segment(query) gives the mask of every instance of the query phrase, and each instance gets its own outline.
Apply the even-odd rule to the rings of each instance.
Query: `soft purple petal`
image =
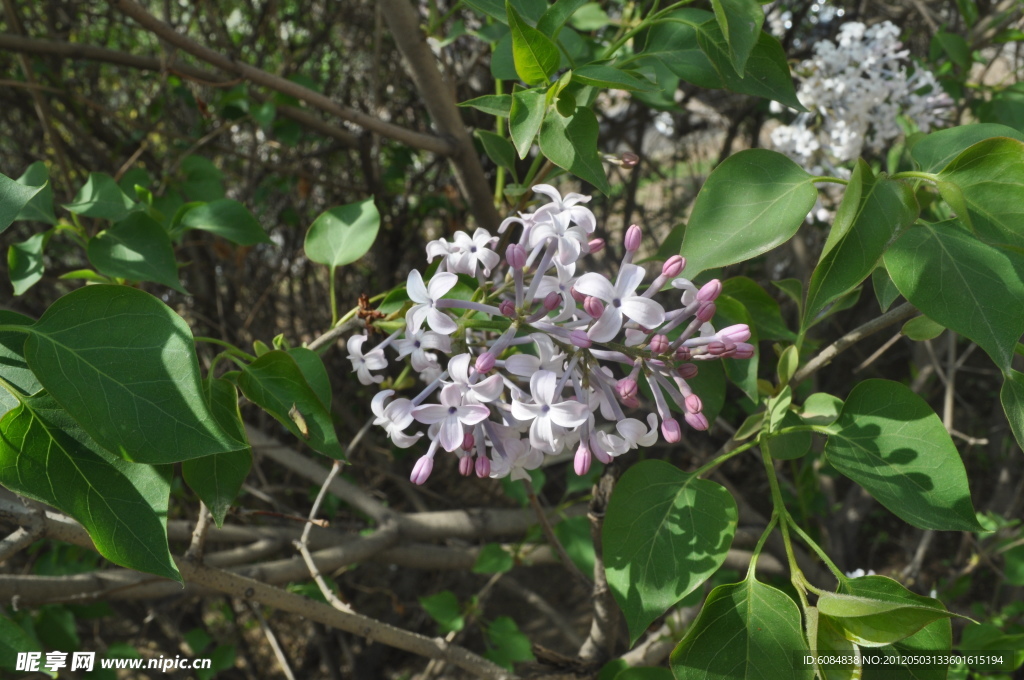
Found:
[[[406,317],[407,323],[407,328],[416,331],[422,328],[422,324],[427,317],[428,311],[430,308],[428,303],[422,303],[413,306],[409,310]]]
[[[370,370],[380,370],[386,368],[388,364],[382,349],[374,349],[363,356],[365,366]]]
[[[427,322],[431,330],[439,333],[448,334],[454,333],[458,327],[455,321],[445,314],[435,308],[431,307],[426,309],[426,314]]]
[[[540,367],[540,359],[536,356],[525,354],[515,354],[505,359],[505,367],[508,372],[514,375],[525,377],[532,376]]]
[[[428,293],[431,300],[436,300],[441,298],[453,288],[458,281],[458,277],[454,274],[449,272],[437,273],[430,281],[427,288]]]
[[[616,297],[615,290],[611,283],[603,276],[594,272],[590,272],[579,277],[574,285],[575,289],[579,292],[585,295],[593,296],[606,301],[611,301]]]
[[[445,450],[450,452],[454,451],[461,446],[464,435],[462,426],[457,418],[453,417],[442,419],[438,436],[438,440],[440,444]]]
[[[636,290],[642,282],[645,275],[644,269],[638,265],[627,263],[622,266],[617,277],[615,287],[616,293],[615,297],[622,298],[633,296]]]
[[[660,304],[647,298],[636,296],[622,300],[621,309],[622,313],[642,326],[649,329],[654,329],[661,325],[664,321],[664,310]]]
[[[531,425],[529,437],[531,446],[546,451],[553,451],[554,434],[550,420],[545,417],[540,417],[535,419]]]
[[[577,427],[586,422],[589,414],[589,409],[585,404],[575,401],[566,401],[551,406],[549,412],[549,417],[554,423],[563,427],[572,428]]]
[[[460,406],[462,402],[462,391],[459,385],[447,385],[441,390],[440,401],[444,407]]]
[[[556,188],[547,184],[540,184],[532,186],[532,190],[536,193],[539,193],[547,196],[561,208],[562,202],[562,197]]]
[[[587,333],[588,338],[594,342],[606,342],[612,340],[618,333],[622,325],[622,314],[619,309],[609,304],[605,309],[603,314],[594,324]]]
[[[429,303],[430,300],[427,289],[423,282],[422,276],[419,271],[415,269],[409,272],[406,289],[410,299],[417,303]]]
[[[511,412],[514,418],[521,421],[528,421],[537,417],[541,411],[541,406],[534,404],[527,404],[521,401],[514,399],[511,406]]]
[[[385,406],[384,402],[396,391],[392,390],[383,390],[373,397],[371,401],[371,411],[380,419],[385,418]],[[378,425],[382,423],[374,423]]]
[[[449,375],[454,382],[464,384],[468,383],[469,379],[469,367],[472,356],[468,353],[463,353],[451,358],[448,365],[448,369]]]
[[[479,382],[472,386],[472,390],[475,396],[480,400],[490,402],[496,400],[501,393],[503,386],[503,380],[501,375],[495,374]]]
[[[432,424],[440,422],[449,416],[448,408],[438,404],[427,404],[416,407],[412,411],[413,417],[418,421],[425,424]]]
[[[535,401],[539,404],[551,404],[554,399],[557,382],[557,376],[551,371],[543,370],[534,374],[531,378],[531,393]]]
[[[463,424],[473,426],[487,419],[490,415],[490,411],[486,406],[480,405],[467,405],[460,407],[458,413],[459,419]]]

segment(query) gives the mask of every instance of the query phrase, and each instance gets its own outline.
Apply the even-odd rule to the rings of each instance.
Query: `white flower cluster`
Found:
[[[573,193],[563,197],[550,185],[533,187],[552,201],[533,212],[504,220],[500,232],[517,223],[523,226],[520,236],[506,248],[504,266],[495,250],[498,238],[479,228],[472,237],[459,231],[453,241],[437,240],[427,245],[428,261],[441,257],[437,271],[426,284],[418,270],[410,273],[405,287],[412,304],[404,315],[404,325],[374,348],[364,352],[365,334],[348,339],[349,360],[363,385],[383,382],[374,372],[388,367],[384,351],[389,346],[417,372],[428,386],[412,399],[395,397],[394,390],[383,390],[372,399],[372,413],[397,447],[412,447],[424,434],[406,432],[417,423],[425,426],[429,445],[410,475],[417,485],[426,482],[439,449],[457,454],[463,475],[523,478],[548,456],[575,450],[575,471],[583,475],[595,457],[603,463],[636,447],[653,445],[660,433],[668,443],[680,440],[681,428],[669,406],[674,403],[692,429],[708,429],[701,401],[686,381],[697,374],[697,361],[726,357],[749,358],[754,351],[746,324],[717,330],[710,324],[722,286],[716,279],[699,288],[680,276],[686,262],[678,254],[667,261],[644,289],[645,270],[631,261],[642,239],[640,228],[633,224],[625,233],[625,255],[614,281],[596,272],[579,272],[583,258],[604,248],[604,240],[593,238],[596,216],[583,205],[591,198]],[[653,398],[653,410],[628,418],[624,410],[641,409],[639,381],[646,380]],[[451,295],[461,276],[476,278],[477,289],[470,300]],[[668,308],[653,298],[665,288],[677,302]]]
[[[843,174],[836,167],[859,157],[865,147],[876,154],[885,150],[889,142],[901,134],[896,118],[900,113],[912,120],[924,133],[942,123],[953,102],[942,90],[932,72],[916,65],[909,73],[909,53],[898,40],[899,28],[887,21],[868,28],[860,22],[847,22],[839,28],[838,44],[823,39],[814,44],[814,57],[801,63],[794,71],[800,82],[798,97],[809,112],[798,114],[792,123],[778,127],[770,134],[774,147],[817,173]]]

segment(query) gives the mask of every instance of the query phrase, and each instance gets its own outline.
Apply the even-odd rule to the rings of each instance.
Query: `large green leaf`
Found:
[[[979,529],[972,503],[965,469],[959,454],[940,420],[925,401],[900,383],[886,380],[867,380],[858,384],[849,395],[826,443],[825,458],[838,471],[861,485],[879,502],[908,523],[923,529],[975,531]]]
[[[610,188],[597,147],[599,127],[595,114],[590,108],[578,107],[571,117],[564,117],[556,110],[550,110],[545,117],[540,131],[539,142],[542,153],[555,164],[593,185],[605,194],[609,193]]]
[[[24,355],[39,381],[99,445],[132,461],[157,464],[169,463],[240,448],[237,442],[219,428],[204,398],[192,335],[186,323],[166,305],[147,293],[125,286],[91,285],[68,294],[55,301],[31,328]]]
[[[836,622],[826,616],[820,616],[817,607],[806,607],[805,612],[806,621],[805,626],[809,649],[816,658],[833,662],[831,663],[813,663],[821,680],[853,680],[860,677],[862,665],[856,662],[855,655],[860,651],[855,645],[844,637],[843,632]]]
[[[510,135],[521,159],[525,159],[529,153],[535,138],[544,120],[546,101],[545,93],[541,90],[517,90],[513,91],[510,113],[508,121]]]
[[[723,282],[722,295],[727,295],[745,306],[752,320],[759,339],[764,340],[780,340],[793,342],[796,338],[796,334],[788,328],[782,317],[778,302],[753,280],[746,277],[733,277]]]
[[[62,206],[68,211],[85,216],[105,219],[115,222],[122,220],[138,205],[122,191],[113,178],[104,173],[90,173],[87,183],[80,189],[71,203]]]
[[[336,459],[344,459],[344,453],[339,443],[330,412],[307,381],[296,361],[286,351],[274,350],[264,354],[244,369],[238,379],[239,387],[248,399],[268,412],[284,426],[315,450]]]
[[[556,38],[564,25],[577,10],[587,3],[587,0],[557,0],[554,4],[546,10],[537,23],[537,29],[546,35],[552,38]]]
[[[829,617],[839,625],[847,639],[862,647],[877,647],[896,642],[910,636],[934,621],[952,616],[941,604],[934,600],[929,604],[906,602],[894,602],[862,596],[826,593],[819,598],[817,606],[820,614]]]
[[[572,79],[581,83],[598,87],[618,89],[630,91],[640,91],[649,92],[658,88],[654,83],[645,78],[606,64],[588,64],[573,71]]]
[[[306,255],[310,260],[333,267],[342,266],[356,261],[368,252],[378,233],[380,222],[380,215],[371,197],[363,201],[332,208],[321,214],[314,222],[306,234],[304,246]]]
[[[742,390],[748,397],[756,402],[758,398],[757,375],[760,355],[756,353],[748,359],[724,359],[722,363],[730,380]],[[749,310],[741,302],[726,295],[719,295],[716,301],[717,311],[715,318],[716,324],[719,328],[740,324],[746,324],[751,330],[751,337],[749,342],[756,347],[759,341],[757,330]]]
[[[1004,381],[1000,393],[1000,399],[1013,433],[1019,445],[1024,447],[1024,373],[1010,369],[1004,376]]]
[[[42,187],[34,186],[27,186],[0,174],[0,234],[19,216],[19,214],[40,191]]]
[[[812,680],[814,673],[811,667],[802,667],[794,662],[808,650],[802,629],[800,612],[795,602],[784,592],[755,580],[751,573],[742,583],[717,586],[709,595],[696,621],[688,628],[684,637],[672,652],[670,664],[676,680]]]
[[[333,396],[328,372],[321,357],[315,352],[307,348],[298,347],[289,349],[286,352],[294,359],[305,379],[325,407],[330,410]]]
[[[928,172],[938,172],[944,168],[962,152],[971,146],[983,140],[995,137],[1008,137],[1024,141],[1024,133],[1003,125],[988,123],[965,125],[934,132],[923,137],[911,147],[911,157],[920,165],[922,170]]]
[[[985,241],[995,245],[1008,245],[1024,250],[1024,141],[1000,137],[978,142],[960,154],[938,174],[942,182],[950,182],[957,186],[966,206],[971,227]]]
[[[161,225],[144,213],[136,212],[90,239],[87,248],[88,259],[98,271],[110,277],[118,277],[134,281],[153,281],[187,294],[179,281],[173,246],[168,235]]]
[[[681,599],[696,589],[720,567],[728,553],[737,524],[736,503],[727,490],[717,484],[686,473],[663,461],[649,460],[635,464],[621,478],[610,500],[603,527],[602,542],[608,583],[626,618],[631,642],[635,641],[656,618]]]
[[[734,68],[729,46],[717,21],[711,20],[701,25],[697,37],[701,49],[707,56],[725,87],[730,90],[777,101],[798,111],[806,111],[797,97],[785,52],[778,40],[762,30],[745,64],[745,72],[737,73]]]
[[[747,260],[766,252],[783,243],[793,236],[814,204],[818,194],[808,173],[782,154],[762,149],[749,149],[728,158],[711,173],[698,195],[685,233],[681,252],[687,259],[687,275],[693,279],[701,271]]]
[[[7,256],[9,273],[15,295],[22,295],[42,278],[44,270],[43,251],[51,235],[51,231],[46,231],[35,235],[20,243],[13,244],[9,247]]]
[[[1024,332],[1024,284],[1008,254],[979,240],[958,226],[956,222],[950,221],[936,224],[919,223],[907,230],[885,253],[884,260],[887,270],[902,295],[934,321],[971,339],[983,348],[1001,369],[1007,370],[1018,340]]]
[[[33,397],[20,397],[21,405],[8,413],[0,422],[0,483],[18,493],[51,505],[79,521],[89,533],[100,554],[118,565],[182,581],[168,549],[166,523],[172,466],[152,466],[128,462],[102,449],[50,395],[41,394]]]
[[[820,312],[829,304],[861,283],[878,264],[888,244],[915,221],[918,215],[918,206],[912,190],[906,183],[881,176],[876,177],[864,161],[860,159],[854,171],[819,261],[811,277],[804,309],[803,327],[809,327]]]
[[[526,23],[510,2],[506,2],[507,19],[511,32],[514,64],[518,75],[522,81],[531,86],[546,83],[557,70],[561,60],[560,52],[554,42],[543,33]]]
[[[213,233],[239,245],[244,246],[270,242],[269,238],[259,223],[249,210],[239,202],[229,199],[220,199],[196,206],[187,211],[182,218],[180,224],[182,228],[199,229]]]
[[[677,76],[695,85],[711,89],[725,87],[715,67],[701,49],[697,38],[700,25],[714,19],[712,13],[702,10],[685,8],[673,12],[664,19],[653,23],[647,33],[644,48],[638,56],[639,63],[646,63],[653,59],[657,60],[669,69]]]
[[[746,63],[754,46],[757,42],[764,19],[764,11],[758,0],[712,0],[713,10],[720,29],[728,44],[731,63],[736,72],[740,74],[744,73]]]
[[[29,367],[24,357],[24,345],[27,335],[21,332],[9,331],[0,331],[0,378],[26,396],[37,393],[42,387]],[[29,326],[35,322],[32,318],[16,313],[0,309],[0,325],[17,326]],[[7,389],[0,386],[0,417],[21,403],[16,396],[9,393]]]
[[[18,214],[16,220],[40,221],[54,226],[57,222],[53,205],[54,200],[52,187],[49,182],[49,175],[47,167],[43,161],[37,161],[28,167],[22,176],[18,178],[17,182],[28,187],[38,187],[39,191],[35,194]]]
[[[238,440],[240,449],[189,460],[182,463],[182,471],[185,481],[208,507],[218,527],[222,525],[226,514],[239,491],[251,468],[252,458],[251,448],[247,447],[247,439],[238,406],[238,396],[235,386],[225,379],[213,379],[208,384],[208,393],[211,410],[222,429]]]

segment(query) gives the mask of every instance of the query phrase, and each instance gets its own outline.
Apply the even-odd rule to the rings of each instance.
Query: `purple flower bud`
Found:
[[[663,421],[661,425],[661,432],[667,443],[677,443],[681,438],[681,430],[679,424],[675,419],[670,418]]]
[[[475,444],[475,438],[472,432],[466,432],[464,435],[462,447],[465,451],[472,451]]]
[[[488,351],[479,355],[475,363],[475,369],[481,373],[486,373],[492,370],[495,366],[496,358],[492,352]],[[464,448],[471,449],[472,445]]]
[[[709,423],[706,417],[703,413],[695,413],[697,414],[686,413],[684,417],[687,424],[694,429],[700,431],[704,431],[708,429]]]
[[[575,454],[574,463],[574,469],[577,475],[580,476],[586,475],[591,466],[592,460],[592,454],[585,444],[581,442]]]
[[[640,227],[634,224],[627,229],[624,240],[625,249],[631,253],[635,252],[639,249],[642,239],[642,233]]]
[[[604,305],[602,301],[595,297],[589,296],[584,299],[583,308],[588,315],[595,319],[600,318],[604,311]]]
[[[689,363],[684,363],[678,367],[677,371],[679,376],[684,379],[690,379],[694,377],[698,374],[698,368],[695,364]],[[679,356],[679,352],[677,350],[677,357]],[[688,350],[686,354],[689,354]]]
[[[754,355],[755,349],[753,345],[743,342],[737,343],[734,351],[732,357],[738,359],[749,359]]]
[[[751,332],[749,326],[745,324],[736,324],[725,328],[718,331],[717,335],[719,339],[725,342],[739,343],[747,341],[751,336]]]
[[[591,435],[589,442],[589,448],[593,454],[594,457],[602,463],[607,464],[611,462],[613,458],[603,447],[598,440],[596,436]]]
[[[663,354],[669,350],[669,339],[664,334],[659,334],[654,336],[653,336],[649,344],[648,348],[653,354],[658,355]]]
[[[674,278],[680,274],[685,267],[686,261],[682,256],[674,255],[663,264],[662,275],[667,278]]]
[[[688,412],[692,414],[699,414],[702,410],[702,402],[699,396],[695,394],[690,394],[684,399],[685,406]]]
[[[713,301],[719,296],[722,290],[722,285],[719,279],[713,279],[701,287],[697,294],[696,299],[699,301]]]
[[[599,252],[604,249],[605,245],[605,240],[602,238],[593,238],[588,243],[588,249],[590,254],[595,254]]]
[[[636,397],[625,399],[620,400],[623,406],[630,409],[635,409],[640,407],[640,400]]]
[[[418,459],[414,467],[410,476],[410,480],[417,485],[421,485],[426,482],[432,471],[433,465],[433,457],[429,455],[424,455]]]
[[[516,310],[514,302],[510,300],[503,300],[498,307],[500,312],[505,316],[509,318],[514,318],[516,315]]]
[[[481,455],[476,458],[476,465],[475,463],[477,478],[486,478],[490,476],[491,461],[487,456]]]
[[[543,303],[544,308],[548,311],[554,310],[561,302],[561,298],[559,294],[554,291],[550,291],[544,298]]]
[[[592,343],[586,332],[581,329],[575,329],[570,334],[570,341],[576,346],[585,349],[589,348],[592,344]]]
[[[706,345],[707,353],[713,356],[720,356],[726,351],[726,347],[724,343],[717,341],[712,341]]]
[[[717,310],[715,303],[710,301],[702,301],[696,313],[696,318],[702,322],[708,322],[713,318]]]
[[[621,157],[621,167],[625,168],[630,169],[634,167],[638,164],[639,160],[639,156],[632,152],[624,152]]]
[[[520,270],[525,266],[528,255],[525,249],[520,244],[514,243],[508,246],[506,250],[506,261],[511,268]]]
[[[627,376],[616,383],[616,392],[620,400],[625,400],[636,399],[638,391],[638,386],[636,380]]]
[[[473,458],[470,454],[459,458],[459,471],[462,476],[469,476],[473,471]]]
[[[571,295],[577,303],[582,304],[585,300],[587,296],[577,291],[575,287],[572,287],[570,290]]]
[[[688,361],[692,358],[692,354],[689,348],[684,346],[681,346],[676,349],[675,358],[680,361]]]

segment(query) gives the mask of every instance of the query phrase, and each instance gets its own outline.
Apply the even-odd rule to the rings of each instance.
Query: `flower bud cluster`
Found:
[[[682,429],[672,405],[693,430],[708,429],[702,402],[687,382],[697,374],[699,362],[725,357],[750,358],[754,351],[746,324],[716,330],[711,323],[722,286],[716,279],[699,287],[681,276],[686,261],[678,255],[668,259],[645,287],[646,271],[632,261],[644,238],[638,225],[627,229],[623,243],[625,254],[614,278],[583,270],[584,259],[604,248],[604,241],[594,237],[596,217],[585,205],[591,198],[573,192],[563,197],[550,185],[537,185],[533,190],[552,199],[534,212],[507,218],[498,229],[501,234],[514,224],[522,227],[504,251],[504,267],[496,250],[499,237],[478,228],[472,237],[459,231],[452,241],[440,239],[427,245],[428,262],[441,257],[436,273],[427,283],[416,269],[410,273],[405,287],[412,304],[404,314],[404,325],[374,348],[364,352],[365,334],[348,340],[349,358],[362,384],[382,383],[386,348],[407,360],[428,386],[410,399],[384,389],[372,399],[371,410],[396,447],[411,447],[426,434],[427,450],[414,466],[410,479],[420,485],[429,477],[439,449],[456,454],[463,475],[523,478],[549,456],[575,452],[575,472],[585,475],[595,457],[603,463],[640,446],[679,441]],[[470,300],[450,295],[461,276],[476,278],[477,290]],[[641,402],[642,384],[653,400],[649,407]]]

